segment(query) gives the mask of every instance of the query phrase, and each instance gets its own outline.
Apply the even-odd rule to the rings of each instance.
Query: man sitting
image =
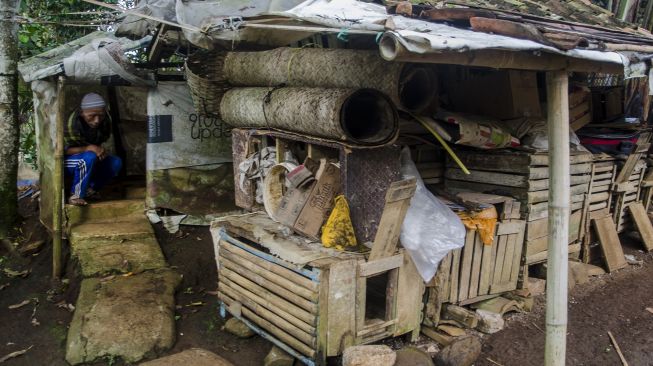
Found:
[[[94,196],[101,187],[117,176],[121,169],[122,163],[121,159],[116,156],[109,155],[102,146],[111,136],[111,120],[107,113],[105,100],[98,94],[90,93],[84,96],[81,102],[80,109],[74,111],[69,118],[64,128],[65,160],[64,164],[66,176],[72,176],[73,182],[69,199],[70,204],[81,206],[87,205],[86,198]]]

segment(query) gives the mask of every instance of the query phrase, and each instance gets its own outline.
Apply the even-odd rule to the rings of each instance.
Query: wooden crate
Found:
[[[514,197],[521,203],[521,219],[526,221],[525,246],[523,253],[523,264],[526,266],[547,261],[546,245],[548,238],[548,155],[544,153],[537,153],[521,151],[497,151],[490,152],[474,150],[461,150],[456,152],[462,161],[473,174],[467,175],[454,166],[454,162],[448,160],[445,175],[445,187],[451,191],[471,190]],[[569,253],[577,253],[581,250],[579,242],[585,235],[584,224],[591,198],[588,192],[592,178],[593,160],[592,154],[583,152],[572,152],[570,158],[570,198]]]
[[[417,338],[420,329],[424,284],[407,252],[396,249],[402,221],[415,189],[415,180],[393,183],[387,191],[380,227],[369,254],[342,252],[322,247],[321,243],[308,243],[306,239],[289,233],[287,228],[273,221],[263,213],[226,217],[214,221],[211,229],[214,239],[218,264],[218,295],[223,317],[228,312],[265,338],[308,365],[326,365],[326,357],[340,355],[347,346],[372,343],[385,338],[410,333],[413,339]]]
[[[523,269],[521,265],[525,224],[524,220],[511,220],[497,223],[495,235],[492,245],[484,245],[477,231],[468,228],[464,247],[451,252],[441,261],[436,276],[428,285],[428,296],[425,311],[425,324],[432,327],[438,324],[443,303],[465,305],[480,301],[517,289],[519,280]]]

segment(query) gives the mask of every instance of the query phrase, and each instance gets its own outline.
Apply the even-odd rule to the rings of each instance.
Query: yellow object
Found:
[[[484,245],[492,245],[497,221],[497,213],[495,208],[493,205],[491,208],[485,209],[479,212],[457,212],[457,214],[460,218],[465,226],[466,227],[471,230],[477,230]]]
[[[342,251],[348,248],[356,247],[357,243],[354,232],[353,226],[351,220],[349,207],[346,199],[344,195],[340,195],[335,198],[335,205],[328,219],[322,228],[322,233],[321,240],[324,247],[337,249]]]
[[[471,174],[470,172],[454,152],[445,141],[427,122],[415,115],[410,115],[414,118],[436,138],[451,157],[461,169],[465,174]]]

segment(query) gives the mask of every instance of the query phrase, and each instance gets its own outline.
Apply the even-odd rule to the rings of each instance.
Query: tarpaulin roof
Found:
[[[71,57],[82,48],[95,42],[116,43],[122,51],[127,51],[143,47],[149,44],[152,37],[148,36],[137,41],[133,41],[126,38],[117,38],[111,32],[97,31],[52,49],[43,53],[24,60],[19,63],[18,68],[25,82],[29,82],[61,74],[70,74],[71,70],[64,70],[64,61]]]
[[[442,2],[443,7],[437,8],[427,5],[412,5],[412,11],[397,16],[395,8],[354,0],[285,0],[281,1],[259,0],[245,3],[233,0],[149,0],[141,2],[136,11],[152,14],[153,4],[161,12],[174,6],[175,10],[174,20],[166,11],[165,20],[177,22],[189,41],[199,47],[212,48],[217,42],[227,46],[237,41],[275,47],[283,46],[319,32],[362,33],[377,37],[392,37],[408,51],[419,54],[495,50],[546,52],[569,57],[630,66],[632,52],[653,54],[653,37],[646,31],[625,27],[626,23],[617,20],[606,11],[584,0],[527,0],[465,0]],[[451,8],[477,10],[466,18],[448,18]]]

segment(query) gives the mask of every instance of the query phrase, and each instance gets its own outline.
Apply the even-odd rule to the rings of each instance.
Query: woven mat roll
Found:
[[[436,95],[436,74],[430,66],[385,61],[379,56],[377,51],[338,49],[300,48],[280,48],[269,51],[255,52],[229,52],[224,61],[224,75],[232,86],[277,86],[282,85],[291,86],[337,88],[371,88],[382,92],[389,96],[399,108],[412,112],[419,112],[428,106]]]
[[[297,88],[293,87],[279,88],[251,87],[253,88],[234,88],[225,93],[220,106],[221,114],[224,122],[235,127],[269,128],[298,133],[316,137],[352,142],[363,145],[373,145],[386,143],[396,136],[398,129],[398,116],[393,104],[384,94],[372,89],[338,89],[316,88]]]

